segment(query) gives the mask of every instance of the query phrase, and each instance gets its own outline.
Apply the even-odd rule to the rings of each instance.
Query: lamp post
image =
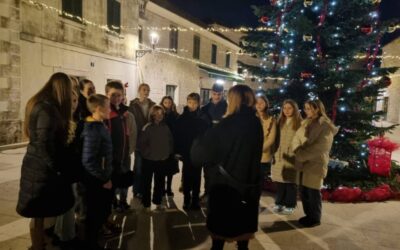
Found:
[[[150,41],[152,49],[148,49],[136,50],[135,57],[136,55],[136,59],[138,59],[144,56],[145,54],[150,53],[154,50],[155,50],[155,46],[158,44],[159,40],[159,36],[156,32],[152,32],[151,34],[150,32]]]

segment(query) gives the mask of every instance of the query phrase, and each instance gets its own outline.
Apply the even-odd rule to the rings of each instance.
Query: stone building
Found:
[[[391,123],[400,124],[400,68],[395,73],[390,75],[391,80],[391,84],[384,93],[384,98],[378,105],[378,109],[386,111],[387,115],[386,120]],[[397,38],[383,47],[383,52],[382,67],[400,67],[400,38]]]
[[[205,30],[206,25],[181,11],[175,6],[164,0],[150,0],[144,7],[140,16],[139,24],[142,28],[139,37],[143,50],[150,47],[150,33],[157,32],[159,41],[154,50],[138,59],[138,74],[140,79],[151,86],[151,98],[158,102],[164,94],[172,96],[180,108],[186,103],[186,96],[191,92],[200,92],[204,103],[208,101],[210,89],[213,83],[218,82],[224,85],[226,90],[231,86],[245,80],[237,74],[237,57],[240,47],[234,42],[220,34]]]
[[[217,81],[224,85],[226,89],[235,84],[245,80],[237,74],[237,57],[240,47],[234,42],[220,34],[205,30],[206,25],[183,12],[165,0],[73,0],[0,0],[0,145],[16,143],[24,140],[22,133],[25,106],[30,97],[44,85],[52,73],[63,72],[80,78],[87,78],[93,81],[98,93],[104,93],[104,87],[108,80],[120,80],[127,85],[127,95],[129,100],[136,97],[138,83],[147,82],[151,87],[150,98],[158,103],[164,95],[172,95],[180,108],[185,104],[187,94],[191,92],[200,92],[205,103],[208,99],[211,86]],[[149,34],[155,30],[161,38],[153,51],[149,54]]]
[[[40,0],[36,1],[20,0],[1,0],[0,5],[0,112],[0,145],[18,142],[22,139],[21,127],[23,122],[24,108],[29,98],[41,88],[52,73],[61,71],[78,77],[91,79],[95,83],[98,93],[104,93],[104,86],[108,79],[118,79],[131,85],[127,95],[133,95],[137,85],[136,65],[134,54],[138,42],[137,29],[139,10],[139,0],[77,0],[73,1],[63,0]],[[128,28],[119,29],[121,25]]]

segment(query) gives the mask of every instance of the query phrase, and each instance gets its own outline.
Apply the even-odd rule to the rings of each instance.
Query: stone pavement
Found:
[[[299,229],[297,219],[303,216],[301,202],[298,203],[298,208],[292,216],[285,216],[273,214],[270,209],[274,199],[268,194],[263,194],[261,202],[262,207],[259,218],[259,229],[254,240],[250,242],[250,249],[254,250],[267,249],[322,249],[339,250],[368,249],[372,250],[383,249],[400,249],[400,201],[391,201],[379,203],[359,203],[355,204],[323,203],[323,217],[321,226],[308,229]],[[176,175],[174,179],[174,186],[175,198],[167,200],[168,209],[164,212],[155,212],[145,213],[136,209],[138,205],[137,201],[133,199],[131,204],[133,209],[131,213],[114,215],[114,219],[120,221],[123,226],[123,234],[105,243],[114,249],[162,250],[189,249],[210,249],[211,241],[205,226],[205,220],[204,211],[186,213],[182,210],[183,196],[178,191],[180,176]],[[0,152],[0,250],[19,250],[26,249],[30,244],[28,229],[29,220],[18,216],[15,211],[20,173],[20,165],[25,149],[22,148]],[[234,243],[226,244],[225,249],[236,249]],[[48,249],[58,249],[53,246]]]

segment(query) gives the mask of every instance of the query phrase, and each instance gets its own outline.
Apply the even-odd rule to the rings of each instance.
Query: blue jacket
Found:
[[[81,136],[83,140],[82,155],[82,163],[85,171],[89,178],[91,179],[95,178],[99,183],[103,184],[110,180],[113,168],[112,165],[112,147],[111,136],[104,123],[93,120],[94,118],[88,117],[84,126],[84,129]]]

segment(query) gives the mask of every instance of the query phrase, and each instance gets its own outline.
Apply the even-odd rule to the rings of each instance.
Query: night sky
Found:
[[[193,16],[199,18],[207,23],[214,21],[230,27],[247,26],[254,26],[258,25],[258,21],[252,11],[250,5],[259,5],[266,4],[268,0],[168,0],[178,6],[179,8]],[[387,19],[395,17],[400,18],[400,0],[382,0],[381,5],[382,14],[381,15],[382,19]]]

